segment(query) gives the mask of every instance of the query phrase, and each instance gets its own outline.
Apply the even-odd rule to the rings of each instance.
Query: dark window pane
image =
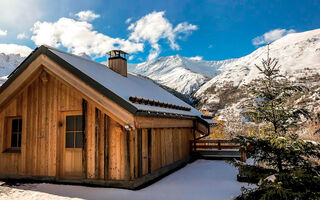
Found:
[[[19,126],[18,128],[19,124],[19,120],[17,119],[13,119],[12,122],[12,132],[18,132],[19,130]]]
[[[17,138],[17,134],[16,133],[12,133],[11,138],[11,147],[18,147]]]
[[[21,134],[18,134],[18,147],[21,147]]]
[[[76,135],[76,142],[75,140],[76,143],[75,148],[82,148],[83,134],[82,132],[77,132]]]
[[[74,116],[67,116],[66,119],[66,131],[74,131],[74,125],[75,127],[74,120]]]
[[[21,140],[22,124],[22,119],[12,119],[11,124],[12,124],[11,135],[11,147],[21,147]]]
[[[78,116],[75,116],[76,120],[76,131],[82,131],[83,129],[82,124],[83,118],[82,120],[82,115]]]
[[[66,145],[66,148],[74,148],[74,133],[72,132],[68,132],[70,133],[66,133],[66,143],[65,141]]]
[[[18,130],[20,132],[22,132],[22,119],[18,119],[19,123],[19,127]]]

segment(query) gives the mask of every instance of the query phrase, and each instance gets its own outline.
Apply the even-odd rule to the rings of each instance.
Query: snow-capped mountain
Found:
[[[24,60],[24,57],[22,57],[18,54],[9,54],[9,55],[2,53],[0,53],[0,85],[1,85],[6,81],[6,77]]]
[[[222,61],[210,61],[196,60],[191,58],[181,57],[177,55],[175,56],[162,57],[152,61],[146,62],[135,65],[131,64],[128,65],[128,71],[136,73],[148,77],[159,83],[175,90],[183,94],[189,95],[209,80],[214,77],[221,73],[220,68],[227,64],[234,62],[233,59]]]
[[[175,56],[162,57],[155,60],[138,64],[128,64],[128,71],[142,75],[154,80],[158,83],[182,93],[196,98],[200,100],[199,108],[206,108],[217,111],[229,106],[230,107],[239,102],[244,96],[239,88],[244,85],[259,77],[258,71],[254,65],[261,63],[262,58],[266,58],[267,48],[265,46],[259,48],[250,54],[241,58],[218,61],[211,61],[197,60],[190,58]],[[320,73],[320,29],[310,31],[290,34],[274,42],[270,46],[270,56],[278,59],[281,66],[281,72],[288,75],[292,80],[317,83],[317,79]],[[6,80],[6,76],[10,74],[19,64],[24,58],[19,55],[6,55],[0,52],[0,84]]]
[[[278,59],[280,66],[281,64],[280,70],[282,74],[286,74],[291,80],[296,80],[313,76],[320,73],[320,29],[310,31],[290,34],[270,44],[270,57]],[[259,48],[252,53],[241,58],[233,60],[233,62],[225,64],[218,69],[222,72],[220,74],[214,77],[209,81],[200,87],[196,92],[194,96],[200,99],[203,107],[208,107],[209,104],[219,103],[221,100],[219,96],[222,89],[225,90],[226,86],[236,89],[246,84],[259,77],[259,73],[254,64],[260,65],[262,59],[267,57],[267,47],[265,46]]]

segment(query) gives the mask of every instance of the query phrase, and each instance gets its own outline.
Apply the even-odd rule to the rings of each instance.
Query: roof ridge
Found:
[[[57,48],[49,46],[50,45],[41,45],[49,49],[57,51],[61,53],[62,53],[72,56],[88,61],[93,63],[101,65],[105,67],[106,66],[109,68],[108,66],[103,64],[87,58],[84,58],[84,57],[73,54],[66,51],[61,50]]]
[[[48,45],[40,45],[43,46],[49,50],[51,50],[58,51],[58,52],[66,54],[74,57],[88,61],[92,63],[97,64],[103,67],[105,67],[109,70],[110,70],[115,73],[117,73],[112,70],[112,69],[108,68],[110,67],[106,65],[95,61],[93,60],[88,59],[81,56],[76,55],[62,50],[58,49],[54,47],[52,47]],[[137,74],[133,72],[129,72],[127,73],[131,75],[132,76],[142,78],[146,80],[149,80],[144,78],[145,77],[140,77],[139,74]]]

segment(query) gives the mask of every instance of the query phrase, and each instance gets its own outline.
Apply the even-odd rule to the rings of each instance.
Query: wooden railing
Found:
[[[191,140],[190,143],[190,148],[192,152],[207,151],[217,151],[222,150],[233,149],[237,150],[238,149],[241,155],[241,160],[244,161],[246,160],[246,156],[244,148],[240,147],[240,145],[235,143],[230,139],[211,139],[209,140]]]

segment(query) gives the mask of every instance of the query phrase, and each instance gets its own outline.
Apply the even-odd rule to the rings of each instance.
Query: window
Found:
[[[5,129],[4,136],[3,144],[3,148],[1,151],[4,153],[19,153],[21,152],[22,134],[22,118],[20,117],[12,117],[10,116],[5,118],[4,131]]]
[[[83,120],[82,115],[79,115],[75,116],[66,116],[66,137],[65,148],[82,148],[83,136],[83,127],[82,122]]]
[[[10,120],[11,122],[11,147],[14,148],[21,148],[21,142],[22,126],[22,119],[20,118],[15,118]]]

